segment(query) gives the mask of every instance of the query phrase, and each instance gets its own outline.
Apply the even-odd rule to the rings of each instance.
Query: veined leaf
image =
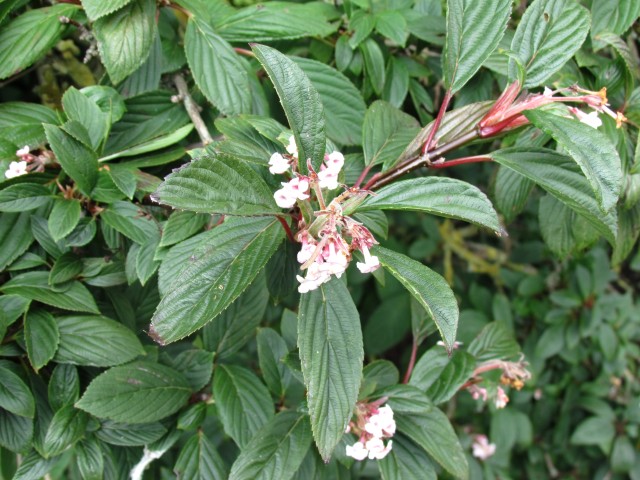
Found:
[[[80,442],[74,449],[77,458],[76,462],[81,475],[84,480],[99,480],[103,478],[104,462],[103,452],[99,441],[92,437],[90,437]]]
[[[228,115],[244,113],[251,113],[251,100],[247,73],[235,52],[229,43],[218,35],[210,25],[196,17],[191,17],[188,23],[185,35],[185,52],[195,80],[201,91],[206,95],[210,102],[222,112]]]
[[[114,367],[99,375],[90,383],[81,399],[76,403],[76,407],[86,411],[99,418],[108,418],[116,421],[136,424],[153,422],[169,416],[183,406],[191,393],[189,386],[183,375],[171,368],[157,363],[140,361],[121,366]]]
[[[621,160],[615,147],[605,134],[577,120],[564,117],[540,110],[525,111],[525,116],[535,125],[555,139],[571,156],[579,166],[593,190],[603,212],[607,212],[613,208],[618,200],[622,186]]]
[[[366,106],[361,94],[348,78],[330,66],[320,62],[300,57],[291,57],[308,77],[317,90],[324,107],[327,137],[342,145],[360,145],[362,141],[362,127]]]
[[[617,233],[617,217],[615,209],[611,209],[607,214],[603,213],[597,201],[593,196],[593,189],[576,164],[571,158],[548,149],[540,148],[512,148],[495,151],[490,155],[495,161],[527,177],[589,221],[599,233],[605,237],[610,243],[614,244]]]
[[[56,322],[51,314],[43,310],[35,310],[28,313],[25,320],[24,328],[25,342],[30,363],[36,372],[50,361],[54,356],[59,344],[59,333]]]
[[[616,35],[621,35],[627,31],[640,16],[640,3],[634,0],[609,0],[604,2],[600,1],[592,2],[591,10],[593,19],[591,29],[591,36],[595,43],[595,47],[599,46],[600,35],[606,32],[612,33]]]
[[[324,110],[319,94],[309,79],[298,65],[292,60],[273,48],[262,45],[251,45],[257,58],[265,69],[273,83],[294,135],[298,149],[299,159],[299,168],[302,174],[307,172],[306,160],[310,159],[314,167],[318,172],[324,157],[326,144]]]
[[[89,19],[93,21],[97,19],[113,12],[123,7],[132,1],[130,0],[111,0],[107,2],[103,0],[82,0],[82,5]]]
[[[30,224],[31,216],[29,212],[21,213],[0,213],[0,243],[4,246],[0,251],[0,271],[2,271],[17,258],[26,251],[34,240]]]
[[[272,215],[281,213],[281,209],[275,203],[272,192],[259,174],[243,162],[223,154],[198,158],[167,177],[154,194],[160,203],[170,205],[175,208],[188,210],[201,213],[218,213],[228,215]]]
[[[248,442],[253,438],[257,431],[273,417],[273,404],[268,390],[252,372],[236,365],[220,365],[216,370],[214,376],[213,391],[218,411],[226,433],[233,438],[236,443],[241,449],[246,450]]]
[[[228,478],[227,473],[227,467],[212,443],[207,438],[202,431],[198,431],[197,435],[193,435],[183,446],[174,468],[175,473],[181,478],[195,480],[224,480]]]
[[[71,86],[65,93],[62,98],[62,102],[65,113],[70,120],[74,120],[81,123],[86,129],[89,135],[91,142],[89,146],[96,150],[105,138],[110,125],[110,119],[108,114],[102,111],[96,102],[78,90]]]
[[[366,74],[366,77],[370,84],[376,94],[381,95],[384,87],[386,74],[385,69],[385,63],[384,56],[380,47],[376,41],[371,38],[367,38],[359,47],[363,57]]]
[[[403,255],[376,245],[372,250],[373,255],[377,255],[382,266],[404,285],[407,289],[426,310],[434,321],[448,350],[452,350],[455,339],[458,325],[459,313],[458,305],[452,290],[442,276],[422,264]]]
[[[393,447],[390,453],[382,460],[377,462],[383,480],[437,480],[436,472],[430,459],[423,449],[419,447],[413,442],[400,434],[396,434],[393,438]]]
[[[0,364],[0,407],[10,412],[23,417],[33,418],[35,413],[35,404],[33,395],[31,391],[20,377],[11,370]]]
[[[60,38],[68,26],[59,20],[61,16],[73,17],[79,8],[77,5],[65,4],[58,4],[44,8],[35,8],[19,16],[3,27],[0,33],[0,79],[6,78],[29,66],[46,53]]]
[[[0,211],[5,212],[22,212],[37,209],[48,202],[54,197],[49,190],[43,185],[32,183],[21,183],[11,185],[4,189],[0,190]]]
[[[269,480],[274,479],[289,480],[299,468],[308,450],[312,440],[311,430],[308,417],[293,411],[282,411],[258,431],[242,451],[234,463],[229,478],[231,480]]]
[[[84,412],[75,408],[70,404],[57,411],[53,417],[47,429],[43,444],[43,453],[46,459],[58,455],[75,444],[79,440],[84,436],[89,416]]]
[[[203,229],[211,217],[205,214],[198,214],[187,211],[174,211],[164,226],[161,240],[159,245],[162,247],[173,245],[191,237]]]
[[[213,319],[219,314],[248,287],[276,250],[283,237],[283,231],[279,222],[273,219],[251,218],[230,218],[214,229],[215,233],[206,251],[202,251],[198,258],[194,258],[176,280],[176,287],[163,298],[158,307],[151,322],[151,330],[158,341],[169,343],[184,337],[195,331]]]
[[[0,105],[0,138],[8,140],[14,144],[21,146],[27,145],[32,146],[38,145],[46,141],[43,125],[44,123],[53,124],[59,123],[58,117],[55,111],[43,105],[25,102],[7,102]]]
[[[504,230],[500,224],[497,214],[488,198],[476,187],[466,182],[451,178],[443,177],[425,177],[396,182],[380,189],[357,207],[356,211],[360,212],[374,210],[406,210],[426,212],[435,215],[463,220],[488,228],[499,234]]]
[[[80,220],[81,216],[81,208],[80,201],[76,199],[67,199],[57,198],[48,220],[49,231],[53,240],[57,242],[72,232]]]
[[[479,2],[475,0],[448,0],[446,17],[447,23],[445,49],[442,57],[443,61],[443,79],[445,87],[455,93],[467,83],[479,69],[484,62],[498,45],[504,33],[511,14],[512,0],[492,0]]]
[[[571,58],[583,43],[589,31],[590,23],[590,14],[586,9],[573,0],[535,0],[526,10],[517,28],[510,48],[519,58],[526,71],[526,76],[523,88],[535,87],[542,84]],[[509,77],[512,81],[518,78],[518,66],[515,60],[511,59],[509,63]]]
[[[156,21],[155,22],[156,4],[154,0],[131,0],[128,4],[116,11],[95,21],[93,30],[97,40],[101,58],[113,83],[118,84],[142,65],[148,56],[155,37]]]
[[[363,148],[365,159],[365,165],[374,165],[382,163],[388,168],[394,165],[402,152],[417,132],[419,125],[415,118],[399,110],[387,102],[380,100],[370,105],[364,117],[363,132]]]
[[[362,374],[363,350],[362,333],[358,312],[344,283],[338,279],[333,280],[302,296],[299,312],[298,327],[298,343],[304,382],[307,389],[307,399],[314,439],[324,460],[328,461],[334,449],[342,437],[353,412],[358,393]]]

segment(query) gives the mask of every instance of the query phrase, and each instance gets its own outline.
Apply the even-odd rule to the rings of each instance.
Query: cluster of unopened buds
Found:
[[[360,435],[359,440],[353,444],[346,447],[346,455],[360,461],[366,458],[379,460],[384,458],[390,451],[392,447],[392,440],[389,440],[385,446],[384,440],[393,436],[396,430],[396,426],[391,407],[387,406],[379,406],[380,401],[369,404],[358,404],[357,418],[355,422],[352,421],[347,428],[347,433],[352,432]]]
[[[316,219],[322,218],[322,224],[314,236],[302,218],[299,222],[299,229],[295,239],[303,245],[296,256],[302,270],[307,270],[306,277],[298,276],[300,293],[306,293],[329,281],[332,275],[340,278],[349,265],[353,251],[357,250],[361,252],[365,262],[357,262],[356,266],[363,273],[370,273],[381,267],[378,258],[370,253],[370,248],[378,243],[370,232],[365,226],[342,213],[342,203],[352,195],[352,190],[348,189],[342,194],[333,199],[329,205],[325,206],[322,190],[334,190],[339,187],[338,176],[344,164],[344,156],[336,151],[326,155],[319,172],[315,172],[310,164],[308,164],[309,175],[302,175],[296,172],[298,153],[293,135],[286,148],[287,154],[274,153],[269,160],[269,169],[272,174],[284,174],[291,170],[293,175],[289,182],[281,182],[282,188],[274,192],[274,199],[280,208],[291,208],[299,201],[309,201],[313,190],[322,210],[314,212]]]
[[[502,374],[500,380],[500,384],[519,390],[523,387],[525,382],[531,378],[531,374],[527,369],[528,364],[522,357],[519,361],[513,362],[498,360],[493,360],[485,362],[477,366],[471,381],[466,388],[474,400],[481,400],[485,403],[490,396],[487,389],[478,385],[482,380],[480,374],[491,370],[502,369]],[[505,407],[509,401],[509,397],[501,386],[497,386],[495,392],[492,396],[496,408],[501,409]]]
[[[40,172],[44,171],[44,166],[52,161],[52,156],[51,152],[45,150],[39,155],[35,155],[31,153],[29,146],[24,146],[24,147],[16,151],[16,156],[21,160],[10,162],[9,168],[4,173],[5,178],[10,179],[24,175],[32,171],[36,171]]]

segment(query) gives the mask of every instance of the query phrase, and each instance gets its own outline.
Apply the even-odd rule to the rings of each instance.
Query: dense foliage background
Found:
[[[90,0],[74,1],[0,0],[0,281],[0,479],[242,478],[297,479],[553,478],[640,479],[639,382],[640,175],[637,0],[442,0],[344,0],[340,2],[267,2],[208,0]],[[321,193],[282,210],[272,198],[284,178],[268,171],[273,152],[288,155],[292,134],[298,172],[312,177],[330,152],[345,154],[340,183],[374,190],[374,196],[356,188],[339,211],[365,225],[381,246],[371,247],[384,267],[364,276],[355,266],[310,293],[298,293],[300,233],[319,215]],[[344,454],[368,408],[382,401],[393,408],[397,427],[391,451],[381,460],[356,461]],[[327,205],[340,195],[322,187]]]

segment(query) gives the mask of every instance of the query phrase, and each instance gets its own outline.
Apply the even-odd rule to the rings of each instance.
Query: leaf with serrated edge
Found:
[[[529,88],[543,84],[547,79],[561,68],[570,59],[583,43],[589,31],[590,23],[590,14],[586,9],[573,0],[535,0],[526,10],[519,23],[512,41],[511,48],[525,68],[526,76],[523,88]],[[512,81],[518,78],[518,63],[512,58],[509,63],[509,77]]]
[[[368,197],[355,211],[360,212],[375,210],[402,210],[419,211],[449,218],[464,220],[474,224],[486,227],[500,234],[502,230],[497,214],[488,198],[476,187],[468,183],[455,179],[443,177],[424,177],[396,182],[377,191],[375,196]]]
[[[141,423],[148,423],[165,418],[184,406],[190,395],[191,391],[186,380],[183,376],[173,369],[157,363],[139,361],[122,366],[114,367],[99,375],[90,383],[81,399],[76,403],[76,407],[86,411],[96,417],[112,419],[116,421],[136,424]]]
[[[512,0],[485,0],[481,2],[474,0],[448,0],[446,20],[447,24],[445,48],[443,55],[443,79],[445,86],[455,93],[467,83],[479,69],[484,62],[498,45],[505,31],[512,10]]]
[[[448,350],[452,350],[455,339],[458,325],[459,313],[458,305],[452,290],[442,276],[422,264],[403,255],[376,245],[372,250],[373,255],[378,256],[381,265],[400,281],[432,317]]]
[[[582,171],[592,188],[603,212],[607,212],[617,203],[622,185],[621,160],[615,147],[605,134],[577,120],[564,117],[540,110],[525,111],[525,116],[536,126],[552,137],[565,149],[576,162]]]
[[[298,342],[301,364],[305,383],[313,436],[323,459],[328,461],[334,449],[342,437],[353,412],[359,389],[362,373],[364,352],[359,314],[345,285],[341,280],[335,278],[317,289],[302,296],[299,312],[298,325]]]
[[[260,218],[230,218],[214,229],[214,234],[206,251],[202,252],[199,258],[194,258],[176,280],[174,289],[163,297],[152,319],[151,332],[157,341],[169,343],[184,337],[195,331],[213,319],[220,313],[248,287],[276,250],[283,237],[283,228],[277,220]]]
[[[262,178],[251,167],[236,159],[222,154],[211,157],[203,157],[198,159],[167,176],[154,195],[160,203],[170,205],[175,208],[201,213],[219,213],[227,215],[264,215],[281,213],[281,209],[276,205],[272,192]]]
[[[185,444],[180,452],[174,468],[175,473],[181,478],[192,480],[224,480],[228,478],[227,473],[227,467],[212,443],[207,438],[201,430],[197,435],[192,436]]]
[[[82,5],[89,19],[93,21],[101,17],[111,13],[123,7],[132,1],[130,0],[111,0],[107,1],[101,0],[82,0]]]
[[[511,148],[493,152],[490,156],[497,162],[527,177],[589,221],[599,233],[605,237],[610,243],[614,244],[617,233],[617,215],[614,208],[608,213],[604,214],[593,195],[592,189],[576,163],[569,157],[548,149],[540,148]]]
[[[10,412],[23,417],[33,418],[35,413],[35,404],[33,395],[31,391],[20,377],[11,370],[0,365],[0,407]]]
[[[396,434],[393,438],[393,447],[388,455],[382,460],[377,462],[383,480],[437,480],[436,472],[430,459],[425,452],[413,442],[400,434]]]
[[[252,49],[273,83],[294,135],[298,149],[300,170],[303,174],[307,172],[306,159],[311,159],[312,164],[318,172],[324,157],[326,144],[324,110],[317,91],[309,79],[295,62],[273,48],[262,45],[253,44]]]
[[[24,329],[25,342],[30,363],[36,372],[50,361],[54,356],[59,344],[59,334],[56,322],[51,314],[43,310],[35,310],[28,313],[25,320]]]
[[[233,464],[229,478],[231,480],[289,480],[295,473],[304,459],[312,440],[311,430],[308,417],[293,411],[283,411],[276,416],[267,424],[259,430],[247,445]]]
[[[211,26],[196,17],[191,17],[188,23],[185,35],[185,51],[188,62],[192,70],[195,81],[208,100],[222,112],[228,115],[246,113],[251,113],[251,98],[247,73],[230,44],[216,33]]]

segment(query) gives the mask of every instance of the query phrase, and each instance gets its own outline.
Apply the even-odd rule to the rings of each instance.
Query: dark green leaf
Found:
[[[0,407],[0,446],[16,453],[24,453],[31,447],[33,434],[33,419],[13,414]]]
[[[210,244],[193,259],[176,281],[176,287],[163,297],[152,320],[151,330],[157,341],[168,343],[179,339],[193,332],[215,318],[241,294],[254,279],[277,248],[283,236],[282,227],[277,220],[257,218],[229,218],[221,225],[215,228]]]
[[[19,183],[0,190],[0,211],[5,212],[22,212],[36,209],[50,201],[52,197],[51,192],[43,185],[32,183]]]
[[[408,92],[410,80],[409,72],[405,63],[392,57],[389,61],[385,75],[386,79],[384,88],[382,98],[387,101],[396,108],[401,108]]]
[[[16,373],[0,364],[0,407],[14,414],[29,418],[33,418],[35,413],[35,404],[33,395],[30,389]]]
[[[452,358],[442,371],[437,381],[432,384],[427,391],[427,395],[431,398],[434,404],[439,404],[450,400],[473,375],[476,365],[476,361],[474,357],[466,352],[457,351],[452,354]]]
[[[54,356],[59,344],[59,334],[56,322],[51,314],[43,310],[31,310],[26,317],[24,327],[24,334],[26,347],[30,363],[36,372],[50,361]]]
[[[334,449],[340,440],[352,415],[358,393],[362,373],[363,351],[362,335],[358,312],[344,283],[338,279],[334,279],[315,290],[303,295],[300,306],[298,324],[298,343],[305,385],[307,389],[307,399],[314,438],[323,459],[328,461]]]
[[[54,241],[58,241],[65,237],[72,232],[79,222],[81,215],[81,208],[80,201],[75,199],[57,199],[52,210],[48,220],[49,231]]]
[[[283,338],[276,332],[269,328],[264,328],[259,330],[257,337],[258,354],[260,369],[267,385],[276,398],[284,398],[286,390],[292,378],[291,373],[284,363],[283,358],[290,352]]]
[[[57,411],[66,406],[74,404],[79,397],[80,391],[80,381],[78,371],[76,367],[72,365],[61,364],[57,364],[54,369],[49,381],[48,390],[48,401],[52,408]]]
[[[174,211],[164,226],[161,240],[159,246],[163,247],[173,245],[182,241],[202,230],[211,217],[205,214],[198,214],[187,211]]]
[[[52,285],[60,284],[73,279],[82,273],[83,268],[83,264],[80,258],[73,253],[68,252],[61,255],[55,262],[49,274],[49,284]]]
[[[104,2],[103,0],[82,0],[82,5],[89,19],[93,21],[101,17],[111,13],[119,9],[128,4],[132,0],[112,0],[108,2]]]
[[[385,60],[381,49],[374,39],[369,38],[360,44],[359,48],[362,53],[365,67],[366,76],[373,89],[376,94],[381,95],[385,84]]]
[[[88,146],[96,150],[106,137],[110,124],[109,114],[103,112],[95,101],[73,87],[69,87],[62,98],[62,102],[65,113],[69,119],[78,122],[85,127],[91,142]]]
[[[86,426],[89,417],[86,413],[75,408],[69,405],[64,407],[56,412],[49,426],[44,440],[43,451],[45,458],[49,458],[58,455],[75,444],[80,439],[84,436]]]
[[[77,465],[83,480],[103,480],[104,464],[103,452],[100,446],[100,442],[92,437],[79,442],[74,450],[76,457]]]
[[[118,84],[141,66],[148,56],[155,36],[156,23],[155,19],[156,5],[153,0],[132,0],[125,6],[107,16],[102,17],[95,22],[93,30],[97,40],[101,58],[113,83]]]
[[[245,449],[251,439],[261,427],[267,423],[273,416],[274,409],[270,395],[267,389],[253,373],[245,368],[234,365],[219,365],[215,371],[213,385],[213,392],[220,417],[225,431],[236,443],[241,449]]]
[[[398,413],[413,414],[419,415],[428,413],[435,408],[432,402],[422,390],[411,385],[397,384],[383,389],[376,392],[375,397],[388,397],[386,403],[391,407],[393,411]]]
[[[469,344],[468,352],[474,356],[478,362],[482,362],[492,359],[507,359],[516,355],[520,352],[520,348],[513,336],[503,324],[498,322],[491,322],[483,328],[476,338]]]
[[[574,445],[597,445],[602,446],[605,451],[608,451],[615,436],[615,430],[614,425],[610,419],[595,416],[586,419],[579,424],[571,436],[570,443]]]
[[[99,375],[90,383],[81,399],[76,403],[76,407],[86,411],[95,416],[102,418],[108,418],[119,422],[138,423],[147,423],[162,419],[174,413],[184,405],[191,393],[188,383],[182,375],[173,369],[156,363],[139,361],[122,366],[114,367]]]
[[[26,212],[24,213],[0,213],[0,244],[2,244],[0,251],[0,271],[2,271],[29,248],[34,238],[31,230],[30,219],[30,214]]]
[[[218,155],[199,158],[168,176],[158,189],[154,195],[158,202],[177,208],[203,213],[219,213],[229,215],[260,215],[281,213],[281,209],[276,205],[272,192],[259,174],[243,162],[219,153]]]
[[[213,361],[214,353],[199,349],[190,349],[182,352],[175,357],[171,362],[175,369],[183,374],[187,380],[192,390],[197,391],[205,387],[210,381],[213,370]]]
[[[382,460],[377,462],[383,480],[437,480],[436,472],[432,464],[430,459],[423,450],[414,443],[402,435],[396,434],[393,438],[393,447],[390,453]]]
[[[177,460],[174,469],[179,478],[198,480],[223,480],[227,478],[227,467],[213,445],[207,438],[201,430],[197,435],[192,436],[183,447]]]
[[[102,422],[100,429],[96,433],[97,437],[102,441],[112,445],[122,446],[127,447],[148,445],[159,440],[167,433],[167,430],[160,422],[137,424],[120,423],[107,420]]]
[[[152,220],[146,217],[143,209],[129,202],[121,201],[117,201],[101,212],[100,216],[108,225],[137,243],[142,245],[148,241],[148,239],[159,236],[159,226]]]
[[[599,40],[603,32],[610,32],[617,35],[621,35],[627,31],[634,23],[640,14],[640,4],[634,0],[611,0],[604,2],[594,2],[591,4],[592,12],[591,38],[595,40]],[[594,45],[599,46],[597,42]]]
[[[501,166],[498,170],[494,188],[494,200],[496,208],[505,218],[505,223],[510,223],[524,208],[534,185],[532,181],[512,170]]]
[[[32,450],[24,457],[12,480],[38,480],[40,479],[51,470],[58,459],[45,459],[38,454],[35,450]]]
[[[35,103],[19,102],[8,102],[0,104],[0,137],[9,141],[16,145],[22,146],[27,145],[32,147],[38,145],[43,144],[46,140],[43,123],[54,124],[60,123],[58,117],[55,111],[47,107]]]
[[[325,132],[324,109],[317,91],[309,79],[295,62],[274,49],[263,45],[253,45],[252,48],[256,56],[265,69],[273,83],[294,135],[298,149],[299,159],[299,167],[302,174],[307,172],[306,160],[310,159],[315,169],[318,170],[324,158],[325,150]]]
[[[399,46],[404,47],[409,32],[406,20],[401,12],[392,10],[384,10],[376,15],[376,24],[375,28],[377,32],[391,40]]]
[[[106,367],[125,363],[145,353],[140,342],[133,332],[121,324],[105,317],[77,315],[77,316],[60,317],[56,318],[60,337],[59,347],[54,360],[60,363],[68,363],[77,365]]]
[[[274,479],[289,480],[299,468],[308,450],[312,440],[311,430],[308,417],[293,411],[285,411],[280,413],[260,429],[246,446],[234,463],[229,478],[231,480],[269,480]]]

